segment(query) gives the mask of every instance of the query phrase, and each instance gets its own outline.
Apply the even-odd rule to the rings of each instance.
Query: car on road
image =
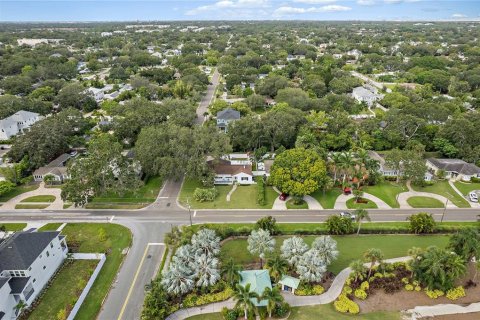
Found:
[[[471,191],[468,196],[470,201],[472,202],[476,202],[474,203],[478,202],[478,196],[476,192],[475,191]]]
[[[279,197],[280,200],[285,201],[288,197],[289,195],[286,193],[281,193]]]
[[[347,211],[343,212],[340,212],[339,216],[340,215],[342,217],[347,218],[351,218],[349,219],[354,220],[356,219],[356,215],[349,212],[345,212]]]

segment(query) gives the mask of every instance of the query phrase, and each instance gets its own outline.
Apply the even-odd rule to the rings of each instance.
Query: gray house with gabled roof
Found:
[[[232,122],[237,120],[240,119],[240,112],[231,108],[227,108],[217,113],[216,120],[217,118],[217,127],[224,132],[228,132],[228,125]]]
[[[65,239],[58,231],[50,232],[18,232],[0,243],[0,320],[9,320],[16,319],[19,314],[15,307],[21,301],[30,306],[63,262],[67,255],[68,249]]]

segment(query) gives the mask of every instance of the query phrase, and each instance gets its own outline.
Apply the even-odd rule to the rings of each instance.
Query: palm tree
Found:
[[[341,164],[341,155],[339,152],[335,152],[330,154],[330,163],[333,168],[334,177],[333,179],[335,184],[337,180],[337,174],[339,167],[340,162]]]
[[[462,229],[450,237],[449,248],[451,249],[460,256],[464,258],[467,263],[472,261],[474,257],[480,258],[480,232],[474,228],[466,228]]]
[[[265,287],[264,291],[260,297],[258,298],[258,302],[262,301],[263,300],[267,300],[267,304],[266,308],[270,319],[272,316],[272,312],[278,304],[282,303],[283,302],[283,298],[278,287],[272,287],[274,288]]]
[[[290,265],[294,268],[296,267],[304,253],[308,250],[308,245],[304,242],[303,238],[297,237],[299,236],[294,236],[294,237],[286,239],[283,243],[280,249],[282,253],[281,254],[282,257],[287,260]]]
[[[234,262],[233,258],[230,258],[227,262],[222,265],[222,269],[221,270],[222,274],[225,278],[225,279],[231,286],[240,279],[240,276],[239,271],[241,271],[241,267]]]
[[[196,234],[192,236],[191,243],[196,255],[200,255],[204,254],[210,256],[216,255],[220,253],[220,238],[216,234],[214,230],[208,229],[200,229]]]
[[[364,254],[364,257],[370,264],[368,275],[368,278],[370,278],[373,268],[377,262],[381,262],[382,261],[384,257],[383,253],[380,249],[374,248],[370,248],[372,249],[368,249]]]
[[[343,177],[342,179],[344,183],[345,182],[349,174],[354,167],[356,163],[352,153],[350,152],[342,152],[339,157],[340,163],[338,164],[342,171]]]
[[[407,254],[413,259],[409,262],[410,264],[410,266],[416,261],[423,252],[423,249],[418,247],[413,247],[407,251]],[[414,276],[414,271],[412,267],[411,274],[412,279]]]
[[[274,251],[275,245],[275,239],[272,238],[268,230],[259,229],[257,230],[253,230],[247,240],[248,244],[247,248],[251,254],[258,254],[260,259],[260,264],[261,264],[260,268],[263,268],[263,260],[266,254]]]
[[[364,219],[368,221],[371,221],[371,219],[367,210],[363,209],[358,209],[354,211],[356,221],[358,224],[357,234],[358,236],[361,228],[361,224]]]
[[[218,268],[218,259],[204,254],[203,254],[197,258],[192,268],[195,272],[194,276],[197,280],[196,285],[198,287],[204,288],[215,285],[220,279],[220,274]]]
[[[276,282],[280,281],[281,276],[287,272],[288,268],[288,264],[286,260],[284,259],[279,255],[275,255],[275,256],[267,260],[266,267],[269,271],[270,275],[274,280]]]
[[[362,278],[366,270],[366,267],[364,266],[364,262],[360,260],[355,260],[351,262],[349,266],[355,276],[355,282],[357,281],[359,277]]]
[[[244,287],[239,284],[237,284],[233,295],[233,300],[236,301],[235,308],[240,308],[244,310],[244,315],[245,319],[248,319],[248,311],[253,310],[255,309],[255,305],[253,304],[252,299],[258,298],[258,294],[250,291],[250,284],[248,284]]]

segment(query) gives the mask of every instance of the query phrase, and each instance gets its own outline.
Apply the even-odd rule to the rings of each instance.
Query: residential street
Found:
[[[216,88],[219,83],[219,74],[216,68],[215,67],[211,82],[212,84],[208,85],[207,90],[205,94],[200,102],[198,107],[197,110],[197,116],[196,123],[199,124],[203,124],[204,120],[205,120],[204,113],[207,112],[208,107],[210,104],[214,96]]]

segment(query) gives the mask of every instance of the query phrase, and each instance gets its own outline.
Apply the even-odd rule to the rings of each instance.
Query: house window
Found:
[[[241,181],[247,181],[250,179],[247,177],[241,177]]]
[[[24,271],[20,271],[20,276],[25,277],[25,272]]]

